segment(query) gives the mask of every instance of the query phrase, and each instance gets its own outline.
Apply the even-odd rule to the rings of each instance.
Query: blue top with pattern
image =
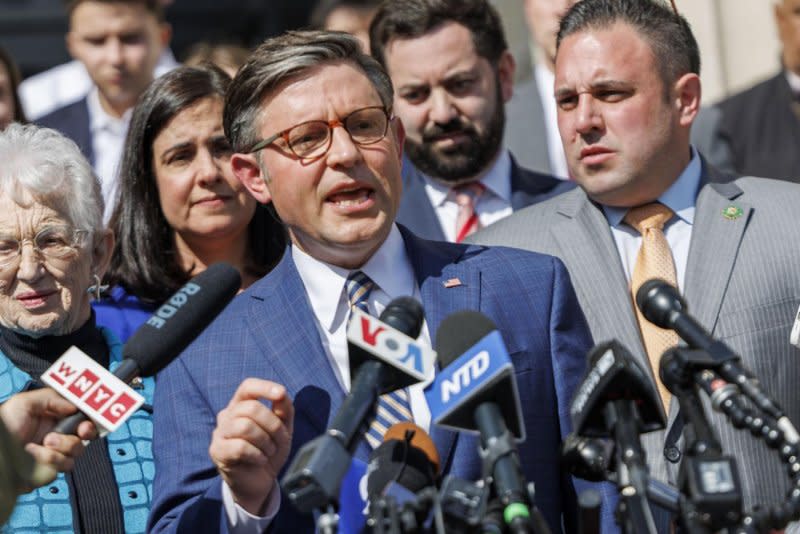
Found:
[[[106,437],[118,489],[126,533],[144,533],[152,495],[152,482],[154,478],[154,465],[151,446],[152,438],[152,416],[147,410],[140,409],[116,431]],[[10,519],[2,528],[2,532],[20,534],[57,533],[70,534],[74,533],[72,508],[68,486],[62,473],[54,482],[20,497]],[[0,351],[0,402],[4,402],[12,395],[24,389],[32,377],[16,367],[5,354]],[[100,327],[110,351],[110,369],[114,369],[122,359],[122,344],[109,329]],[[146,405],[151,405],[155,384],[153,378],[144,378],[139,391],[145,398]]]

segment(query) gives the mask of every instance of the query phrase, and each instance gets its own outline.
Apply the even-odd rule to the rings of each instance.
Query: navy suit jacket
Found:
[[[404,156],[403,163],[403,192],[397,218],[397,222],[405,226],[418,236],[432,240],[445,241],[446,239],[439,220],[425,190],[425,180],[419,170]],[[575,187],[575,183],[559,179],[520,167],[512,156],[511,173],[512,210],[517,211],[530,205],[545,200]]]
[[[92,145],[92,138],[90,128],[90,121],[87,101],[84,97],[83,99],[58,109],[46,115],[35,121],[38,125],[55,129],[75,142],[91,165],[94,166],[95,160]]]
[[[156,461],[156,478],[149,526],[152,532],[215,532],[228,530],[221,500],[221,480],[207,453],[218,412],[226,406],[239,384],[247,377],[258,377],[284,384],[295,404],[293,443],[287,467],[300,446],[324,432],[346,395],[336,378],[325,353],[303,284],[288,249],[275,269],[236,298],[175,362],[159,375],[154,410],[154,454]],[[420,292],[432,340],[445,316],[464,309],[479,310],[495,322],[513,359],[527,431],[527,441],[518,448],[527,480],[535,482],[537,504],[554,530],[559,531],[562,513],[568,524],[576,518],[575,491],[586,482],[572,480],[559,469],[559,445],[571,426],[567,407],[585,369],[585,354],[592,342],[564,265],[554,257],[505,248],[458,245],[420,240],[401,227]],[[482,477],[476,438],[433,427],[430,432],[442,459],[443,471],[471,481]],[[283,495],[280,510],[269,529],[273,532],[314,532],[312,516],[300,514]],[[366,463],[370,450],[363,439],[355,455]],[[610,486],[602,486],[607,504],[615,500]],[[612,518],[606,506],[604,526],[613,528]],[[443,283],[456,277],[462,284],[448,288]]]

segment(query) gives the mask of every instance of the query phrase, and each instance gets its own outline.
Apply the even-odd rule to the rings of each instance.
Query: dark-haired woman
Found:
[[[23,123],[27,122],[17,92],[20,81],[21,81],[19,71],[11,56],[0,46],[0,131],[4,129],[12,122],[16,122]]]
[[[112,288],[109,297],[94,303],[99,323],[112,329],[124,341],[136,330],[155,308],[189,279],[215,262],[225,261],[240,270],[243,289],[268,272],[283,252],[285,243],[283,228],[264,206],[259,206],[234,175],[230,163],[231,149],[223,133],[222,120],[223,98],[230,79],[224,72],[212,66],[178,68],[156,80],[141,97],[134,110],[126,140],[120,173],[120,196],[111,222],[117,241],[106,281]]]

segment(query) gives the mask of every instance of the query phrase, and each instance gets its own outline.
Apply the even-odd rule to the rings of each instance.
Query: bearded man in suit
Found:
[[[572,188],[573,184],[519,166],[503,144],[505,121],[504,103],[512,97],[515,61],[508,49],[499,14],[487,0],[410,0],[401,2],[384,2],[373,19],[370,31],[371,54],[386,68],[396,89],[394,108],[406,128],[405,150],[407,155],[403,167],[404,191],[397,219],[418,235],[430,239],[460,242],[463,238],[517,210]],[[546,144],[546,139],[530,139],[531,143]]]

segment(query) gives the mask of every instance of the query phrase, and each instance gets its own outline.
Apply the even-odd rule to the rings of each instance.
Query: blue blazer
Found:
[[[157,465],[153,507],[149,523],[152,532],[207,532],[228,531],[221,498],[221,480],[207,453],[217,413],[227,405],[239,383],[251,376],[283,383],[295,404],[293,445],[287,467],[300,446],[324,432],[346,395],[336,378],[325,353],[302,282],[288,249],[275,269],[236,298],[175,362],[159,375],[155,403],[154,453]],[[575,491],[587,483],[572,480],[559,469],[559,445],[571,428],[567,406],[584,372],[586,351],[591,345],[590,334],[563,263],[553,257],[511,249],[422,241],[400,226],[420,291],[427,324],[433,340],[441,321],[452,312],[468,309],[481,311],[496,323],[514,364],[528,436],[519,450],[525,476],[536,484],[537,504],[555,532],[560,530],[562,513],[568,525],[576,518]],[[465,479],[478,480],[482,474],[476,438],[433,427],[430,432],[442,459],[443,471]],[[271,524],[270,532],[314,532],[312,516],[299,514],[283,496],[280,511]],[[364,462],[368,459],[369,447],[362,441],[355,455]],[[613,502],[612,489],[603,486],[605,502]],[[614,529],[610,511],[606,506],[605,526]],[[462,284],[447,289],[443,282],[457,278]]]
[[[405,226],[416,235],[430,240],[445,241],[446,237],[425,189],[425,180],[418,169],[404,156],[403,161],[403,192],[397,218],[397,222]],[[576,184],[520,167],[512,156],[511,171],[511,198],[512,210],[516,211],[574,188]]]
[[[73,103],[58,109],[42,117],[35,121],[38,125],[55,129],[76,143],[87,160],[94,166],[95,160],[92,145],[92,139],[88,106],[86,97]]]

